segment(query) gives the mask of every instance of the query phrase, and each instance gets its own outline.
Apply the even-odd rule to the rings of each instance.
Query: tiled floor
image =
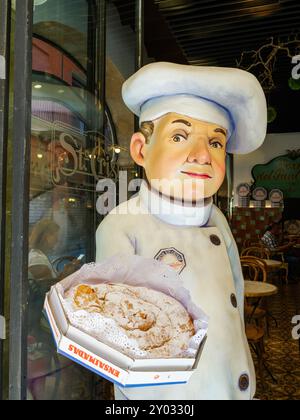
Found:
[[[270,328],[270,336],[265,340],[266,360],[267,364],[275,378],[277,382],[276,384],[267,373],[264,374],[266,385],[264,390],[258,376],[257,381],[257,393],[256,397],[263,400],[300,400],[300,353],[299,340],[292,339],[292,329],[296,326],[292,324],[292,318],[296,315],[300,315],[300,282],[299,284],[279,285],[279,293],[275,296],[269,298],[269,308],[276,319],[278,323],[278,328],[272,320]],[[297,331],[300,332],[300,327]]]

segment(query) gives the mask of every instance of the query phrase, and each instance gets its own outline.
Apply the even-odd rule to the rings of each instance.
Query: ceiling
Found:
[[[262,64],[249,70],[262,79],[269,105],[276,110],[277,116],[273,122],[269,124],[269,132],[300,132],[299,108],[300,104],[300,90],[292,90],[289,85],[289,81],[294,65],[286,50],[277,47],[299,38],[299,42],[288,43],[291,57],[300,53],[300,0],[225,0],[221,2],[216,0],[145,0],[145,44],[149,57],[159,61],[163,60],[198,65],[237,67],[243,52],[257,50],[264,45],[268,44],[273,36],[273,44],[262,51],[262,58],[265,64],[270,68],[273,80],[273,89],[269,89],[262,76],[265,69]],[[114,0],[120,14],[123,24],[130,25],[134,28],[134,0]],[[245,55],[242,63],[246,68],[254,63],[252,55]]]

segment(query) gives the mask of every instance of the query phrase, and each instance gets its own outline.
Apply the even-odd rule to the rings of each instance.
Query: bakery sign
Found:
[[[293,152],[289,154],[277,157],[266,164],[260,164],[253,167],[252,174],[255,182],[254,187],[264,188],[269,191],[276,189],[281,191],[285,198],[300,198],[300,154]]]
[[[52,130],[51,153],[51,165],[52,181],[54,185],[61,186],[71,189],[81,190],[94,192],[98,181],[105,178],[117,179],[117,167],[113,157],[113,149],[106,146],[106,140],[97,132],[81,132],[66,124],[60,122],[53,124]]]
[[[241,183],[243,184],[239,184],[236,190],[238,195],[238,197],[243,198],[248,197],[250,194],[251,189],[249,184],[245,183]]]

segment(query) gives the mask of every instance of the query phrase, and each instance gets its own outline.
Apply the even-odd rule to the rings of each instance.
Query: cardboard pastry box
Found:
[[[135,360],[125,355],[72,326],[69,322],[66,315],[61,302],[58,289],[55,285],[47,295],[45,301],[45,309],[57,347],[59,353],[110,381],[122,387],[137,387],[163,385],[182,384],[187,383],[197,366],[206,340],[206,336],[204,337],[198,350],[195,358],[157,359],[139,359]]]

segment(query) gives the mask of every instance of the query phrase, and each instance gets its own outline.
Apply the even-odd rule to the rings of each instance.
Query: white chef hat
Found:
[[[250,73],[234,68],[208,67],[181,65],[170,63],[160,62],[150,64],[142,68],[124,83],[122,92],[124,101],[128,108],[135,114],[140,117],[140,123],[147,121],[153,121],[166,114],[172,112],[187,116],[199,120],[217,124],[228,130],[228,136],[227,151],[231,153],[248,153],[258,148],[265,140],[267,125],[267,110],[266,99],[261,86],[255,76]]]

